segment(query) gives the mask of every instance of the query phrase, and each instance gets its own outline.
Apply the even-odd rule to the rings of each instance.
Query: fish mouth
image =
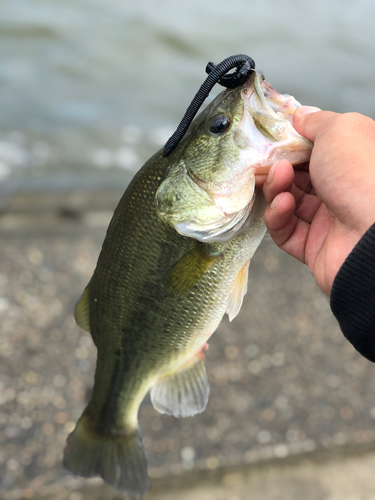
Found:
[[[196,158],[193,162],[182,161],[172,167],[158,190],[156,198],[157,211],[160,218],[174,227],[178,233],[205,243],[212,242],[224,242],[249,229],[254,217],[254,205],[256,197],[255,184],[255,175],[267,174],[274,163],[279,160],[285,158],[295,164],[307,161],[311,155],[312,143],[298,134],[292,124],[293,114],[300,105],[292,96],[280,94],[269,85],[259,73],[253,72],[239,91],[240,95],[233,109],[239,109],[228,135],[231,141],[218,176],[217,174],[221,159],[213,168],[215,175],[207,175],[207,169],[199,170]],[[223,93],[222,102],[228,103],[229,99]],[[213,109],[225,109],[223,105]],[[232,149],[236,151],[232,158]],[[201,170],[205,175],[200,175]],[[209,117],[214,115],[205,114]]]
[[[280,159],[286,158],[294,164],[301,163],[309,159],[312,146],[311,142],[300,136],[293,127],[292,123],[294,111],[301,105],[292,96],[280,94],[267,83],[261,74],[254,72],[240,91],[243,104],[243,115],[235,130],[235,139],[239,148],[242,152],[242,167],[231,179],[229,183],[211,183],[201,178],[187,166],[187,174],[198,187],[209,194],[220,214],[216,220],[202,224],[202,222],[186,221],[175,226],[176,230],[182,234],[188,235],[205,242],[226,241],[248,228],[248,221],[254,204],[255,194],[255,176],[268,173],[273,164]]]
[[[244,111],[243,116],[237,128],[237,139],[239,144],[245,143],[247,148],[252,151],[249,161],[248,167],[253,171],[254,175],[267,174],[274,163],[281,159],[287,159],[294,165],[308,161],[311,155],[312,143],[297,133],[293,126],[293,114],[301,104],[293,97],[287,94],[283,95],[279,93],[265,81],[264,76],[255,71],[244,85],[241,94],[244,105]]]

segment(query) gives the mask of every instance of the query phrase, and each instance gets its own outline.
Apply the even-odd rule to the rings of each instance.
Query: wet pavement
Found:
[[[316,285],[307,268],[282,253],[267,236],[251,262],[248,293],[239,315],[231,324],[226,317],[211,339],[206,356],[207,372],[211,387],[209,404],[205,412],[192,418],[180,419],[158,414],[147,397],[140,408],[139,421],[153,485],[146,498],[165,499],[182,498],[239,500],[245,498],[365,499],[375,499],[374,469],[375,431],[375,366],[359,355],[343,337],[329,308],[328,300]],[[120,193],[78,193],[17,196],[0,219],[0,319],[0,498],[4,500],[35,498],[78,500],[85,498],[113,498],[112,494],[99,479],[84,480],[72,476],[63,470],[61,462],[65,439],[83,410],[92,386],[96,352],[90,337],[76,326],[73,316],[74,306],[93,271],[109,220]],[[342,468],[343,481],[335,487],[327,485]],[[356,477],[369,489],[362,493],[355,489]],[[350,493],[350,476],[353,481],[353,496],[342,496]],[[368,482],[362,478],[368,471]]]

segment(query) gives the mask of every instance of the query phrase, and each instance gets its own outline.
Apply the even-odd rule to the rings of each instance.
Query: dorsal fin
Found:
[[[90,327],[89,304],[89,285],[87,285],[75,309],[75,317],[77,325],[88,333],[90,333]]]

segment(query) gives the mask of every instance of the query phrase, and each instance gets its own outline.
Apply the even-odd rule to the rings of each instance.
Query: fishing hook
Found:
[[[208,76],[201,86],[191,103],[176,130],[166,143],[163,152],[163,157],[167,157],[177,146],[185,134],[193,119],[212,89],[216,83],[228,88],[235,88],[245,83],[251,73],[255,67],[255,63],[252,58],[243,54],[239,54],[227,58],[217,65],[211,62],[208,63],[206,69]],[[232,68],[237,68],[234,73],[227,74]]]

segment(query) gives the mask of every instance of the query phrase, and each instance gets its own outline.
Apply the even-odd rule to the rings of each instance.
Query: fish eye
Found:
[[[219,114],[221,115],[216,115],[212,117],[209,129],[211,133],[218,134],[225,132],[231,125],[229,118],[225,115],[223,115]]]

